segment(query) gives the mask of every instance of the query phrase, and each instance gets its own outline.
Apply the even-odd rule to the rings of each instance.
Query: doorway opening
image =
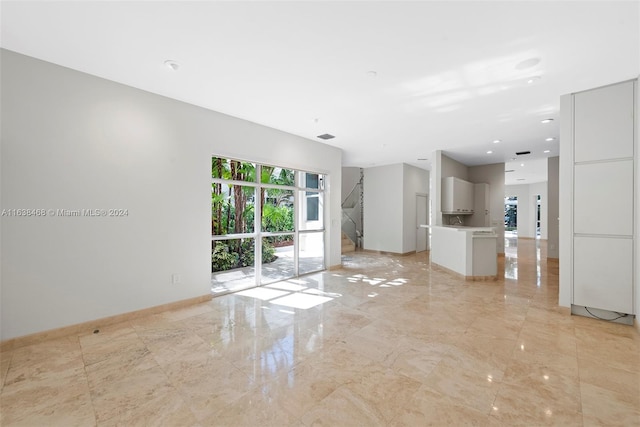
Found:
[[[518,207],[518,196],[506,196],[505,199],[505,213],[504,220],[505,232],[505,236],[517,237],[518,229],[517,215]]]
[[[536,239],[540,239],[541,233],[541,195],[539,194],[535,196],[535,204],[534,208],[535,216],[535,225],[534,223],[535,237]]]

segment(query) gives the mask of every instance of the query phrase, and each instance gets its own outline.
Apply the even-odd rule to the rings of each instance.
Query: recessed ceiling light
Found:
[[[557,138],[553,137],[549,137],[545,139],[545,141],[550,142],[555,140]]]
[[[524,163],[521,163],[520,166],[523,167],[524,167]]]
[[[177,61],[171,60],[166,60],[165,62],[164,60],[164,65],[169,68],[173,71],[177,71],[180,67],[180,65]]]
[[[544,124],[553,122],[555,120],[552,118],[548,118],[541,120],[541,123],[545,123]]]
[[[493,152],[494,151],[490,150],[485,153],[489,154],[492,154]]]
[[[497,139],[492,141],[494,142],[492,143],[496,144],[502,142],[500,139]]]
[[[539,76],[532,76],[527,80],[527,84],[532,84],[540,80],[542,78]]]
[[[545,150],[542,152],[546,153],[550,153],[550,150]]]

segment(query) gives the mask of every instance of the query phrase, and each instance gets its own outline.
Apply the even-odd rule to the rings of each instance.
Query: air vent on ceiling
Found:
[[[321,139],[326,140],[330,139],[335,138],[335,136],[330,134],[323,134],[316,137]]]
[[[505,170],[505,173],[513,172],[516,170]]]
[[[531,154],[531,152],[529,151],[522,151],[520,152],[516,152],[516,155],[524,155]]]

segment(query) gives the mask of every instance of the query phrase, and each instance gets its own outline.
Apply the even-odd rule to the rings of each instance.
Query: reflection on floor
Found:
[[[222,296],[206,303],[105,328],[100,333],[69,337],[1,353],[0,425],[57,426],[84,425],[250,426],[495,425],[611,425],[640,426],[640,337],[632,327],[568,315],[568,311],[557,307],[558,264],[548,264],[536,240],[520,240],[515,257],[506,257],[507,270],[517,268],[517,279],[503,278],[495,282],[466,282],[430,266],[427,253],[401,257],[354,253],[345,258],[343,268],[244,292]]]

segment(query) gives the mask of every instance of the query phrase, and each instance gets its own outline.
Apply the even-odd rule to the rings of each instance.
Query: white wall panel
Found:
[[[574,191],[574,232],[578,234],[607,234],[631,236],[633,232],[633,160],[626,160],[604,163],[576,164],[574,171],[575,176]]]
[[[633,156],[634,101],[633,96],[633,81],[618,84],[578,93],[574,97],[575,154],[575,162],[582,162],[596,160],[624,158]]]
[[[633,239],[623,238],[574,237],[574,304],[584,306],[625,313],[633,313],[632,290],[633,260]]]

